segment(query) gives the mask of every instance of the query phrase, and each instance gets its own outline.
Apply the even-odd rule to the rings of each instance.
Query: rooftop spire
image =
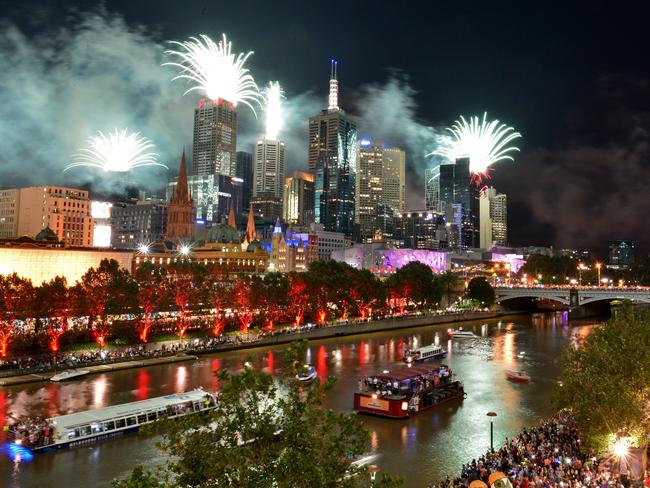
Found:
[[[228,224],[231,228],[237,229],[234,207],[234,202],[231,200],[229,215]]]
[[[183,149],[182,157],[180,162],[179,175],[177,181],[177,185],[171,200],[175,203],[189,203],[192,201],[188,186],[186,164],[185,149]]]
[[[338,110],[338,91],[337,68],[337,61],[333,59],[331,61],[331,74],[329,84],[328,110]]]
[[[257,239],[256,230],[254,220],[254,210],[252,204],[250,207],[246,232],[246,240],[249,244]]]

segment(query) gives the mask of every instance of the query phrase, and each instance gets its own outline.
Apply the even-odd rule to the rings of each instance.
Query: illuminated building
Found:
[[[326,231],[341,232],[348,236],[353,234],[355,218],[355,181],[357,142],[357,132],[356,125],[338,105],[338,83],[336,69],[336,62],[332,61],[328,107],[319,114],[309,119],[308,146],[308,168],[315,176],[315,222],[323,225]]]
[[[2,190],[2,201],[0,205],[0,215],[5,218],[3,236],[7,238],[14,238],[22,236],[34,237],[44,228],[49,227],[61,241],[70,246],[93,247],[93,222],[90,211],[91,203],[88,197],[88,191],[65,187],[51,186],[41,186],[17,189]],[[9,235],[10,227],[13,233]]]
[[[283,220],[290,225],[298,225],[302,226],[311,224],[314,220],[314,175],[304,172],[298,171],[294,171],[293,175],[285,179],[284,197],[283,206]]]
[[[607,266],[613,268],[625,268],[634,262],[634,242],[630,240],[619,240],[615,241],[610,241],[608,248],[608,261]]]
[[[382,195],[382,203],[391,206],[396,213],[404,213],[405,191],[405,152],[398,148],[392,147],[383,149],[383,172]]]
[[[236,176],[237,113],[233,104],[222,99],[214,100],[202,98],[194,113],[193,152],[192,157],[192,175],[219,175]]]
[[[38,285],[44,281],[49,281],[58,276],[65,277],[70,286],[80,279],[89,268],[98,266],[103,259],[115,259],[121,268],[131,271],[134,252],[76,247],[68,247],[62,242],[57,240],[56,234],[47,227],[36,239],[24,236],[16,239],[0,239],[0,274],[7,275],[15,272],[20,276],[31,280],[33,284]]]
[[[346,247],[346,236],[341,232],[333,232],[324,230],[322,224],[312,224],[310,227],[309,233],[316,237],[316,246],[318,250],[318,258],[322,260],[329,260],[333,251],[345,249]]]
[[[113,248],[122,249],[137,249],[139,246],[161,241],[165,238],[167,221],[167,204],[161,202],[145,201],[139,201],[135,204],[117,204],[112,207],[111,217],[112,233],[111,243]]]
[[[495,245],[504,246],[507,244],[507,196],[504,194],[498,194],[494,188],[490,187],[485,189],[481,192],[479,201],[480,215],[480,248],[487,249]]]
[[[394,238],[403,241],[403,248],[437,250],[446,248],[447,244],[446,240],[447,236],[444,218],[440,213],[436,212],[416,211],[402,213],[396,220]]]
[[[374,144],[367,140],[361,140],[359,149],[356,179],[355,200],[355,222],[358,226],[359,240],[363,242],[372,238],[377,227],[375,212],[376,206],[385,203],[383,199],[384,193],[383,189],[384,177],[384,150],[381,144]]]
[[[469,158],[460,158],[456,160],[454,167],[454,203],[461,204],[462,210],[461,247],[466,248],[475,248],[479,246],[480,229],[479,228],[479,188],[472,182],[470,170],[470,162]]]
[[[242,209],[248,211],[250,207],[250,201],[253,190],[253,177],[254,173],[253,168],[253,157],[252,153],[241,151],[237,151],[236,155],[237,161],[236,176],[242,180]]]
[[[12,238],[17,235],[18,217],[18,212],[20,200],[20,189],[7,189],[5,190],[0,190],[0,238]]]
[[[111,237],[112,233],[111,216],[111,212],[113,204],[109,202],[91,201],[91,216],[93,220],[93,247],[102,248],[106,248],[111,247]]]
[[[434,211],[438,212],[441,211],[440,200],[440,165],[430,169],[425,169],[425,211]]]
[[[284,176],[285,146],[283,142],[264,139],[257,142],[255,147],[254,170],[253,197],[262,196],[271,196],[277,198],[282,201],[284,186]]]
[[[191,240],[194,233],[194,203],[188,186],[186,168],[185,153],[183,150],[177,183],[169,200],[167,215],[167,224],[166,235],[167,239],[177,241]]]
[[[440,273],[446,271],[450,264],[449,253],[429,250],[403,249],[387,249],[383,243],[373,243],[366,243],[356,244],[349,248],[332,252],[332,259],[346,263],[358,269],[367,269],[374,273],[383,274],[392,273],[411,262],[417,261],[430,267],[434,273]]]

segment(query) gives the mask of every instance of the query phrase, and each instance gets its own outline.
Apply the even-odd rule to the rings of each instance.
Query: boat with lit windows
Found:
[[[510,370],[506,372],[506,376],[508,380],[515,382],[526,383],[530,381],[531,379],[527,372],[525,371],[518,371]]]
[[[20,419],[8,427],[9,438],[16,445],[25,447],[33,451],[43,451],[78,446],[130,432],[137,431],[141,426],[152,423],[160,419],[171,419],[212,410],[217,407],[217,396],[200,389],[196,389],[188,392],[172,394],[154,398],[43,419],[39,418]]]
[[[427,360],[440,359],[446,355],[446,351],[439,345],[431,344],[432,345],[424,346],[419,348],[411,349],[405,352],[403,357],[403,361],[409,364],[412,363],[419,362]]]
[[[68,369],[60,373],[53,375],[50,379],[50,381],[59,382],[63,381],[67,381],[85,376],[91,373],[89,370]]]
[[[456,330],[450,329],[448,331],[448,335],[452,338],[457,339],[470,338],[474,338],[478,337],[473,332],[465,330],[461,327],[460,328]]]
[[[381,372],[367,377],[359,382],[359,389],[354,395],[354,408],[357,412],[393,418],[406,418],[421,411],[433,408],[450,401],[465,398],[464,385],[459,381],[453,379],[452,371],[445,365],[439,365],[435,367],[420,365],[414,366],[405,366],[392,372],[385,370]]]

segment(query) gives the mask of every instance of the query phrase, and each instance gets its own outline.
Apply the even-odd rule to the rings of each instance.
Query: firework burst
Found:
[[[255,113],[254,104],[261,105],[261,97],[256,84],[248,69],[244,65],[253,52],[232,54],[232,45],[223,33],[222,40],[216,43],[206,35],[200,35],[200,39],[193,37],[186,41],[169,41],[173,45],[178,46],[179,50],[166,50],[165,54],[178,58],[180,62],[169,62],[162,64],[180,68],[180,73],[171,80],[183,79],[194,85],[187,90],[185,94],[197,90],[202,92],[212,100],[223,99],[236,105],[242,103],[248,106]]]
[[[448,130],[453,134],[453,141],[450,146],[434,151],[428,155],[441,155],[453,161],[460,158],[469,158],[472,180],[479,186],[484,178],[489,178],[490,167],[497,162],[505,160],[513,161],[512,152],[520,151],[517,147],[509,144],[514,140],[521,137],[521,134],[505,124],[501,124],[498,119],[488,122],[486,112],[481,120],[478,116],[470,117],[469,121],[462,116]]]
[[[279,82],[269,82],[269,84],[264,91],[264,96],[266,104],[266,139],[273,140],[277,140],[279,132],[282,126],[282,114],[281,101],[284,97],[284,93],[280,86]]]
[[[135,168],[147,166],[160,166],[168,169],[166,165],[156,162],[158,154],[148,151],[156,147],[149,139],[140,136],[139,132],[129,132],[127,128],[120,130],[116,129],[107,135],[99,130],[96,136],[90,137],[87,141],[87,147],[81,149],[74,156],[75,162],[67,165],[64,171],[77,167],[91,167],[100,169],[106,172],[127,172]]]

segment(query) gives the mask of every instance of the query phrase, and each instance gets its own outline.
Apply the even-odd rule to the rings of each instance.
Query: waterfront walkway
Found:
[[[462,466],[461,471],[456,477],[447,479],[433,486],[440,488],[459,488],[468,487],[474,480],[479,480],[489,486],[504,475],[508,477],[514,488],[587,487],[593,488],[609,486],[613,487],[622,486],[618,476],[611,471],[610,463],[600,460],[591,453],[582,448],[578,432],[573,419],[565,410],[550,419],[540,422],[538,426],[524,430],[511,440],[506,439],[503,446],[493,452],[489,451],[482,456]]]
[[[394,317],[371,321],[335,322],[325,326],[305,325],[298,328],[290,328],[231,336],[208,337],[139,345],[107,348],[88,351],[60,353],[56,355],[14,357],[5,361],[0,370],[0,386],[10,386],[47,380],[58,370],[74,368],[83,368],[95,373],[196,359],[196,355],[288,343],[300,339],[319,339],[439,324],[488,319],[511,315],[516,312],[502,312],[466,312],[439,314],[424,314]]]

